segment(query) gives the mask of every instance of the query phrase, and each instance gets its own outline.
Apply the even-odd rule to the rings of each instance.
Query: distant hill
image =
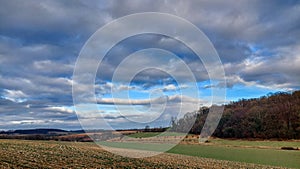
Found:
[[[50,134],[63,133],[67,133],[69,132],[64,130],[58,129],[30,129],[26,130],[16,130],[12,133],[17,134]]]
[[[18,130],[4,131],[0,132],[0,134],[18,134],[22,135],[33,134],[39,134],[43,135],[56,134],[64,134],[69,133],[69,131],[58,129],[25,129],[23,130]]]
[[[0,130],[0,134],[5,135],[58,135],[75,134],[83,133],[86,131],[82,130],[78,130],[70,131],[59,129],[21,129],[17,130],[1,131]]]
[[[54,140],[58,138],[60,136],[64,136],[68,135],[86,133],[82,130],[68,131],[67,130],[57,129],[23,129],[18,130],[2,131],[0,131],[0,139],[18,139],[37,140]]]

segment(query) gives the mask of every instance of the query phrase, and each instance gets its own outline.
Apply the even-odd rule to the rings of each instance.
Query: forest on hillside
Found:
[[[213,135],[213,136],[223,138],[251,138],[270,139],[274,138],[279,139],[300,139],[300,91],[295,91],[290,93],[286,92],[279,92],[258,98],[248,99],[242,99],[238,101],[231,102],[224,106],[224,111],[221,119]],[[190,133],[199,134],[204,124],[206,118],[211,107],[201,107],[198,111],[187,113],[182,119],[172,119],[172,125],[171,130],[178,131],[180,132],[184,127],[189,125],[191,117],[197,120],[195,122],[191,128]]]

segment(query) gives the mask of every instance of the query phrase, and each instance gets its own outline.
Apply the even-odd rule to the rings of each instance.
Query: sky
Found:
[[[256,98],[267,94],[271,92],[299,90],[300,86],[300,1],[264,0],[225,1],[213,0],[129,0],[119,1],[115,0],[103,1],[89,0],[85,1],[51,0],[36,1],[32,0],[23,1],[19,0],[0,0],[0,130],[35,128],[58,128],[70,130],[85,128],[98,128],[105,127],[104,123],[108,123],[114,128],[141,128],[148,124],[152,127],[169,126],[171,117],[178,115],[178,109],[184,113],[194,111],[200,106],[211,104],[212,88],[225,87],[226,91],[226,100],[219,104],[244,98]],[[143,34],[130,37],[119,42],[108,52],[98,66],[93,87],[81,83],[81,92],[85,93],[95,89],[96,103],[88,102],[82,103],[84,113],[76,113],[72,96],[73,74],[78,56],[85,43],[98,29],[114,20],[127,15],[142,12],[158,12],[170,14],[186,19],[200,29],[211,42],[219,56],[225,72],[226,86],[212,83],[207,70],[194,52],[184,44],[171,37],[155,34]],[[189,76],[183,65],[188,66],[192,71],[195,82],[188,80]],[[128,74],[134,74],[128,85],[121,77],[128,78]],[[150,68],[137,71],[137,67],[142,68],[151,65],[160,69]],[[113,36],[120,32],[110,32]],[[119,79],[113,80],[115,73]],[[164,50],[146,50],[156,48]],[[86,63],[87,70],[90,65]],[[96,105],[97,111],[93,110]]]

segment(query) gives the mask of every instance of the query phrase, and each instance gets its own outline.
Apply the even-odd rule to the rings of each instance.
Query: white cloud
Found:
[[[131,105],[140,105],[157,104],[163,104],[164,102],[177,103],[188,103],[186,102],[193,103],[202,103],[205,101],[195,98],[194,98],[187,96],[176,95],[172,95],[170,96],[165,96],[157,98],[147,99],[129,99],[111,98],[98,98],[97,101],[98,104],[112,104]]]
[[[21,91],[19,90],[12,90],[4,89],[3,97],[9,100],[16,102],[23,102],[27,100],[28,96],[29,95],[27,95]]]
[[[43,110],[49,110],[53,111],[64,112],[74,114],[75,113],[74,110],[67,107],[61,107],[56,106],[52,107],[48,107]]]

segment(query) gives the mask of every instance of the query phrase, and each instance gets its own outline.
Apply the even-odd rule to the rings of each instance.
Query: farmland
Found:
[[[254,144],[253,141],[231,141],[234,142],[230,144],[231,140],[220,140],[214,141],[213,139],[212,143],[194,144],[195,143],[189,144],[185,143],[183,144],[179,144],[167,152],[171,153],[208,158],[232,161],[261,164],[266,165],[270,165],[286,167],[296,168],[300,166],[299,159],[300,161],[300,154],[299,150],[288,151],[286,150],[281,150],[280,148],[273,145],[295,145],[300,146],[299,142],[276,142],[271,146],[261,146],[268,143],[263,141],[257,142],[255,146],[250,144]],[[122,142],[121,144],[116,142],[101,142],[102,145],[121,148],[137,149],[146,150],[154,150],[158,151],[163,150],[166,145],[160,144],[149,143],[145,144],[143,143],[129,142]],[[244,142],[240,145],[234,145],[235,142]],[[267,142],[272,143],[272,140]]]
[[[182,154],[196,156],[209,158],[226,160],[260,164],[269,165],[273,165],[287,167],[296,168],[300,166],[300,151],[287,151],[272,149],[245,148],[239,147],[212,146],[200,145],[178,145],[169,151],[171,153]]]
[[[281,166],[297,168],[299,166],[300,152],[298,151],[288,151],[273,149],[238,148],[225,145],[218,139],[216,145],[209,145],[181,144],[170,150],[169,153],[165,153],[158,156],[140,159],[135,159],[119,156],[105,151],[93,143],[68,142],[50,141],[36,141],[14,140],[0,140],[0,168],[79,168],[109,168],[107,167],[132,168],[140,167],[143,168],[201,168],[281,168],[270,166],[271,165],[275,165],[280,166],[284,162],[286,163]],[[246,159],[246,162],[269,164],[267,165],[253,164],[233,161],[243,161],[242,158]],[[209,158],[202,158],[204,157],[211,157]],[[256,157],[250,157],[254,155]]]

